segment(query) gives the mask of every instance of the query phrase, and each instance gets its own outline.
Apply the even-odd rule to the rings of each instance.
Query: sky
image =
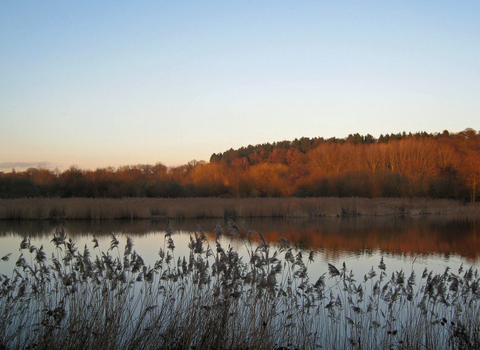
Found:
[[[185,164],[193,159],[208,161],[212,154],[243,146],[307,137],[342,138],[354,133],[378,135],[387,133],[461,131],[467,128],[480,129],[480,1],[120,1],[31,1],[1,0],[0,5],[0,171],[23,170],[28,167],[58,168],[63,170],[73,165],[86,169],[125,165],[162,163],[168,166]]]

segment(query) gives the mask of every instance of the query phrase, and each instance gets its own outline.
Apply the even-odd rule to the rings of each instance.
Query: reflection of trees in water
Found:
[[[453,254],[458,254],[472,262],[479,258],[480,246],[477,242],[478,222],[472,221],[458,221],[454,220],[421,218],[413,219],[397,219],[392,218],[389,222],[384,219],[377,222],[368,219],[362,222],[345,222],[346,220],[337,220],[317,229],[308,229],[302,232],[272,232],[264,233],[267,240],[274,241],[283,235],[287,240],[297,243],[301,248],[319,250],[336,258],[338,252],[347,252],[354,254],[361,252],[366,253],[376,250],[386,253],[416,255],[426,255],[439,254],[447,257]]]
[[[246,220],[249,228],[262,233],[269,243],[275,243],[283,236],[294,245],[305,249],[320,251],[335,258],[343,254],[363,254],[379,250],[384,253],[425,255],[438,254],[448,257],[452,254],[458,254],[470,261],[476,261],[480,254],[480,245],[477,241],[480,225],[478,221],[423,216],[406,218],[396,217],[365,217],[305,219],[254,219]],[[28,236],[42,238],[49,238],[57,227],[63,226],[72,238],[93,234],[100,237],[111,233],[137,235],[164,233],[167,221],[161,220],[115,220],[93,221],[87,220],[65,221],[27,220],[29,221],[0,221],[0,236],[17,235],[21,237]],[[171,225],[177,232],[187,234],[193,232],[198,224],[213,238],[213,230],[216,224],[220,222],[228,233],[228,224],[223,219],[199,219],[195,220],[171,220]],[[245,233],[242,237],[247,238]]]

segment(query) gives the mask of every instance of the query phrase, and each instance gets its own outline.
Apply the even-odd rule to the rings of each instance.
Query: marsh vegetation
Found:
[[[164,349],[295,349],[391,349],[475,349],[480,347],[479,330],[480,276],[471,268],[447,269],[442,273],[406,271],[390,271],[382,258],[365,276],[358,276],[346,265],[325,264],[323,273],[311,281],[309,277],[310,268],[316,259],[315,253],[294,248],[284,238],[275,243],[267,241],[263,235],[249,229],[244,221],[239,228],[234,221],[228,219],[228,228],[217,225],[213,231],[215,237],[211,241],[199,226],[189,239],[187,256],[178,255],[173,228],[168,223],[155,262],[150,265],[136,252],[133,240],[129,238],[121,242],[112,233],[109,246],[102,247],[94,236],[91,247],[77,247],[60,227],[52,238],[53,252],[49,257],[44,247],[35,247],[27,237],[20,244],[20,257],[9,254],[3,257],[4,263],[15,261],[14,273],[1,276],[0,305],[0,345],[6,349],[28,348],[43,349]],[[226,235],[232,237],[243,236],[245,256],[221,239]]]
[[[0,220],[73,219],[109,220],[116,219],[185,219],[208,218],[244,218],[267,217],[300,218],[365,216],[401,216],[438,215],[464,217],[480,217],[480,205],[444,199],[402,198],[330,198],[125,198],[121,199],[99,198],[42,198],[0,199]]]

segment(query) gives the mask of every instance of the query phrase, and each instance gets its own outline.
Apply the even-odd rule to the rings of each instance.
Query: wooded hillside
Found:
[[[63,172],[40,168],[30,168],[23,172],[0,173],[0,198],[38,197],[188,197],[211,196],[236,197],[294,196],[371,197],[417,197],[450,198],[474,201],[479,196],[480,166],[480,133],[471,128],[458,133],[405,133],[382,135],[377,139],[370,135],[353,134],[343,139],[306,138],[249,146],[212,155],[208,162],[194,160],[182,166],[169,168],[161,163],[153,165],[130,165],[117,168],[110,167],[93,170],[83,170],[73,166]]]

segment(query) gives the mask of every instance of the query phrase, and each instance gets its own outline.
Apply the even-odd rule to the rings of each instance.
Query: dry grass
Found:
[[[450,200],[416,199],[385,199],[349,198],[250,198],[246,199],[200,198],[188,198],[176,199],[154,198],[101,199],[81,198],[29,198],[27,199],[0,199],[0,219],[28,220],[37,219],[88,219],[101,220],[124,219],[153,219],[157,218],[170,219],[220,218],[231,217],[235,218],[270,217],[308,218],[321,217],[340,217],[360,215],[384,216],[397,215],[450,215],[476,217],[480,217],[480,204],[468,204]]]
[[[248,230],[245,223],[241,230],[233,221],[229,221],[229,232],[232,237],[243,236],[247,253],[245,262],[235,250],[220,243],[224,230],[220,225],[215,228],[216,239],[210,244],[201,228],[189,239],[190,256],[176,258],[172,227],[167,225],[165,239],[154,266],[146,266],[141,258],[133,249],[133,241],[127,238],[125,249],[119,250],[120,243],[113,234],[108,250],[99,250],[96,239],[92,252],[86,247],[80,251],[60,228],[51,242],[58,247],[50,259],[41,248],[34,247],[27,238],[19,244],[21,253],[12,276],[1,275],[0,280],[0,349],[9,349],[237,349],[480,349],[480,276],[471,269],[435,275],[425,270],[419,279],[414,273],[393,272],[389,278],[383,260],[364,277],[356,281],[353,272],[344,265],[338,268],[330,264],[325,269],[326,273],[312,283],[308,278],[308,269],[315,259],[314,253],[292,250],[284,240],[275,247],[268,245],[261,234]],[[259,240],[260,244],[253,244],[253,238]]]

